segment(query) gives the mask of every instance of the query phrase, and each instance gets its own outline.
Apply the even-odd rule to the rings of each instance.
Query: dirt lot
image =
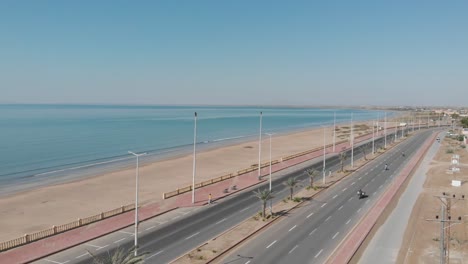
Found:
[[[424,190],[420,195],[413,209],[405,234],[402,246],[399,253],[397,263],[439,263],[440,251],[439,247],[440,243],[440,223],[433,221],[427,221],[427,219],[434,219],[441,216],[441,201],[436,196],[441,196],[444,191],[451,197],[455,194],[457,199],[452,199],[451,214],[452,220],[456,220],[460,215],[462,218],[462,223],[452,225],[449,230],[450,234],[450,244],[449,249],[450,259],[450,263],[468,263],[468,230],[466,222],[468,214],[468,150],[462,146],[461,142],[446,137],[441,143],[441,147],[431,163],[423,186]],[[452,167],[451,162],[452,156],[456,154],[460,155],[460,172],[452,172],[448,170]],[[463,183],[461,187],[455,187],[451,186],[451,180],[459,180]],[[466,195],[465,199],[461,199],[463,194]]]

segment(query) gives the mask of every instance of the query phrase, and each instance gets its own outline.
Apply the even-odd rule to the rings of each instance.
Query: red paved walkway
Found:
[[[63,250],[83,243],[113,232],[131,225],[134,223],[134,212],[132,211],[116,216],[85,226],[40,240],[0,253],[0,263],[24,263],[36,260]],[[218,199],[260,183],[267,180],[258,181],[258,172],[254,171],[231,179],[197,189],[195,199],[196,203],[192,204],[192,199],[191,192],[182,194],[178,196],[142,207],[139,211],[139,217],[142,221],[164,213],[179,207],[199,206],[207,203],[208,195],[211,192],[213,200]],[[323,155],[323,148],[312,153],[272,165],[272,172],[276,172],[312,159],[319,157]],[[344,148],[348,149],[350,147],[348,143],[343,143],[335,145],[335,153],[339,152]],[[228,193],[223,193],[225,188],[229,188],[235,184],[239,190]],[[355,140],[356,143],[372,138],[372,135],[365,135]],[[261,175],[269,175],[269,167],[261,169]],[[332,145],[326,149],[326,153],[332,153]]]

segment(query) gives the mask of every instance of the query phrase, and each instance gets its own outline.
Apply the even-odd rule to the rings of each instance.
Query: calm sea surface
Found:
[[[281,133],[333,123],[333,116],[336,111],[337,122],[349,122],[351,111],[355,120],[376,119],[379,113],[372,111],[341,109],[283,108],[222,107],[140,106],[67,105],[66,105],[0,105],[0,181],[0,191],[13,190],[20,185],[26,185],[62,180],[68,177],[81,177],[129,165],[134,160],[126,153],[130,150],[136,152],[149,152],[144,161],[149,162],[162,155],[190,150],[193,139],[194,111],[198,112],[197,133],[199,145],[213,146],[248,140],[258,135],[259,125],[259,111],[263,111],[263,131]]]

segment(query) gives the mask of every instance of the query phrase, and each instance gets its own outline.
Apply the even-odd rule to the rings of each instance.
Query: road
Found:
[[[390,263],[396,263],[398,255],[406,228],[414,205],[420,194],[423,190],[423,185],[426,179],[426,174],[429,169],[429,165],[439,149],[440,145],[436,140],[428,151],[428,152],[421,163],[418,167],[401,196],[395,208],[384,223],[378,230],[368,245],[358,263]],[[443,139],[445,133],[440,133],[439,138]],[[408,248],[408,253],[411,251]]]
[[[169,214],[146,221],[140,224],[139,235],[139,252],[147,252],[146,263],[167,263],[226,230],[257,213],[261,208],[260,200],[252,195],[252,190],[266,188],[269,184],[265,183],[229,197],[218,203],[198,209],[187,209]],[[133,228],[130,227],[47,257],[36,262],[42,264],[59,263],[90,263],[90,256],[88,251],[98,257],[113,251],[118,247],[127,249],[133,246]],[[274,202],[278,202],[288,195],[288,188],[282,184],[288,177],[296,177],[303,182],[303,186],[308,184],[308,176],[303,172],[307,168],[313,168],[322,171],[322,158],[317,158],[312,165],[307,167],[303,164],[276,174],[272,183],[272,189],[275,195]],[[326,170],[334,171],[339,170],[339,158],[335,155],[327,158]],[[381,138],[375,141],[376,148],[381,147],[385,139]],[[362,152],[354,148],[355,159],[362,157]],[[386,137],[389,143],[394,138],[394,134],[390,134]],[[367,144],[367,153],[370,153],[371,144]],[[345,163],[349,165],[349,157]],[[314,180],[322,179],[320,177]],[[348,149],[348,157],[350,156]]]
[[[262,263],[323,263],[349,231],[375,202],[379,196],[392,181],[393,177],[404,167],[406,163],[429,136],[432,131],[425,131],[415,136],[411,137],[386,154],[377,158],[359,170],[352,176],[345,179],[326,191],[322,193],[293,212],[285,219],[276,224],[249,241],[226,257],[223,263],[243,263],[247,264]],[[363,199],[357,199],[357,192],[360,188],[370,196]],[[384,163],[389,163],[389,170],[383,171]],[[401,154],[402,150],[407,154],[404,158]]]

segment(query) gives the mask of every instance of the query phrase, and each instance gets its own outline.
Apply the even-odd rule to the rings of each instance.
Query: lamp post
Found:
[[[333,152],[335,152],[336,136],[336,112],[334,112],[334,118],[333,133]]]
[[[384,124],[384,133],[385,137],[384,142],[384,147],[386,150],[387,146],[387,122],[386,117],[386,113],[385,111]]]
[[[138,194],[139,186],[138,182],[139,174],[139,157],[147,154],[145,153],[137,154],[133,152],[129,151],[128,152],[128,153],[133,155],[136,156],[136,184],[135,203],[135,223],[134,230],[135,228],[134,241],[135,250],[134,252],[134,256],[137,256],[138,244],[138,227],[139,223],[138,216]]]
[[[353,113],[351,113],[351,168],[354,168],[354,143],[353,126]]]
[[[196,151],[197,127],[197,112],[195,112],[194,115],[194,133],[193,152],[193,161],[192,188],[192,204],[196,203],[195,202],[195,184],[196,166]]]
[[[325,186],[325,182],[326,166],[326,126],[324,126],[323,143],[324,143],[323,150],[323,183]]]
[[[375,138],[375,134],[374,132],[375,126],[375,121],[373,121],[372,130],[372,153],[374,156],[375,152],[375,146],[374,148],[375,144],[374,142]]]
[[[265,134],[269,136],[269,154],[270,158],[269,167],[269,189],[271,195],[272,189],[272,135],[274,134],[268,133]],[[270,211],[272,215],[272,199],[270,199]]]
[[[262,112],[260,112],[260,121],[259,138],[259,149],[258,166],[258,180],[261,180],[261,149],[262,131]]]

